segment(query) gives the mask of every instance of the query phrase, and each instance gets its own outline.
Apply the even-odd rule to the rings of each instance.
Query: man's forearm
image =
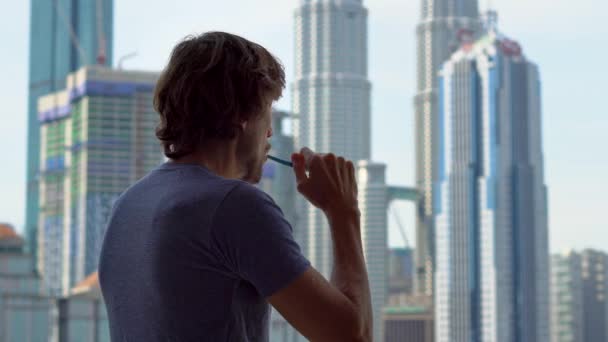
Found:
[[[371,298],[368,279],[362,245],[360,226],[360,219],[358,213],[343,214],[327,215],[331,228],[333,244],[334,265],[330,282],[337,288],[351,301],[358,313],[360,313],[362,322],[366,337],[371,338],[372,322],[372,317]]]

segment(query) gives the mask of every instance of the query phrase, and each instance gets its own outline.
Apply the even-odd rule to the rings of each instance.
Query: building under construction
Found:
[[[159,73],[114,70],[100,66],[83,67],[67,77],[66,89],[40,98],[38,110],[41,127],[40,211],[38,237],[38,268],[41,272],[44,284],[51,295],[66,295],[69,289],[97,269],[98,258],[107,220],[113,203],[120,193],[163,161],[162,150],[154,134],[159,119],[152,106],[153,89]]]
[[[25,229],[28,252],[37,260],[37,237],[39,213],[40,127],[37,117],[38,113],[38,99],[42,96],[65,89],[67,75],[86,65],[98,64],[110,67],[113,63],[114,0],[52,0],[48,1],[30,1],[29,71],[28,92],[27,178],[26,224]]]

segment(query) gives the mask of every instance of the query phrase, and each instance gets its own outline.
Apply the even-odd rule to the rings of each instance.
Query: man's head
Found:
[[[267,140],[272,135],[271,120],[271,104],[280,97],[285,86],[285,76],[283,68],[279,61],[263,47],[236,35],[220,32],[209,32],[198,36],[187,37],[174,48],[169,63],[161,75],[156,87],[154,105],[161,118],[156,134],[163,146],[165,155],[172,159],[178,159],[219,144],[236,144],[237,159],[246,173],[244,179],[255,182],[260,180],[262,167],[269,145]]]

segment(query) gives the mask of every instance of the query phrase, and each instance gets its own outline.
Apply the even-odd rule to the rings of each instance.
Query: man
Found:
[[[280,97],[285,84],[283,68],[277,60],[261,46],[237,36],[219,32],[213,32],[185,39],[174,48],[170,61],[157,83],[154,105],[161,118],[157,133],[169,160],[125,191],[113,208],[100,257],[99,278],[108,312],[112,341],[268,341],[269,302],[300,332],[311,341],[371,341],[372,321],[370,294],[361,243],[357,189],[352,162],[331,154],[319,155],[306,148],[292,155],[298,191],[309,201],[325,213],[331,227],[334,250],[334,267],[330,283],[317,272],[303,256],[292,235],[292,229],[279,208],[268,195],[252,185],[260,180],[271,137],[271,105]]]

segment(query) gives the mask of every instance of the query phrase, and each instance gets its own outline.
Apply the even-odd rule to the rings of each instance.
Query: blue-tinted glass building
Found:
[[[519,44],[491,29],[487,35],[477,42],[466,44],[444,64],[439,84],[439,151],[438,178],[434,190],[436,264],[435,279],[435,334],[437,342],[540,342],[549,340],[548,304],[549,300],[546,189],[544,181],[541,129],[540,80],[537,66],[526,59]]]
[[[40,133],[40,128],[38,119],[37,102],[40,96],[64,89],[67,75],[84,65],[99,64],[111,65],[113,53],[112,49],[113,37],[113,0],[32,0],[31,5],[30,30],[30,50],[28,110],[28,135],[26,229],[28,248],[35,257],[37,252],[36,232],[38,228],[39,208]]]
[[[443,64],[458,47],[461,41],[478,36],[481,31],[481,23],[479,19],[478,0],[420,0],[420,18],[416,28],[417,48],[416,54],[417,64],[416,71],[417,79],[416,94],[414,98],[415,118],[415,130],[416,186],[418,190],[416,217],[416,239],[415,260],[416,264],[415,281],[415,293],[422,295],[429,295],[433,293],[434,252],[433,185],[438,173],[438,109],[438,74]]]

